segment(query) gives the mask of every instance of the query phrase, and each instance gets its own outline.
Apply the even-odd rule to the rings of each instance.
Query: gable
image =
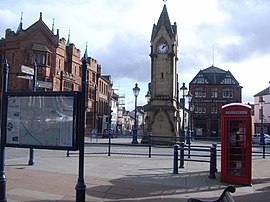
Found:
[[[231,71],[225,71],[219,68],[212,66],[210,67],[199,71],[199,72],[194,78],[191,82],[193,84],[230,84],[239,85],[239,83],[238,82],[230,72]]]

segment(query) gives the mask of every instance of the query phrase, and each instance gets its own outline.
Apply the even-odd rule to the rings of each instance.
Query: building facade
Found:
[[[150,54],[151,60],[151,81],[149,85],[149,90],[150,99],[145,108],[147,114],[146,121],[145,136],[142,141],[147,142],[149,133],[153,134],[153,141],[159,143],[172,143],[178,141],[180,127],[179,104],[179,90],[177,70],[177,60],[178,44],[177,27],[176,23],[172,24],[171,25],[169,17],[165,3],[159,18],[158,23],[153,26],[151,38],[151,50]]]
[[[189,89],[192,95],[191,105],[193,110],[190,113],[195,138],[196,137],[220,137],[221,119],[221,107],[226,104],[231,103],[242,103],[242,88],[234,77],[230,71],[226,71],[216,67],[212,65],[212,66],[198,72],[198,73],[192,80],[189,84]]]
[[[260,133],[261,131],[261,126],[263,131],[266,134],[270,134],[270,87],[267,87],[267,88],[263,90],[255,95],[254,96],[254,132],[256,133]],[[261,102],[263,102],[263,105],[261,105]]]
[[[0,50],[1,62],[4,58],[8,62],[9,68],[9,72],[8,91],[30,91],[33,89],[32,74],[34,63],[37,67],[37,78],[36,91],[81,91],[81,52],[74,44],[70,42],[70,34],[67,39],[59,37],[59,30],[54,34],[54,26],[51,30],[42,20],[42,13],[40,13],[39,20],[26,29],[23,29],[22,18],[19,24],[18,28],[16,32],[9,29],[6,30],[5,37],[0,40]],[[112,82],[110,76],[105,76],[101,75],[101,67],[95,59],[87,56],[87,47],[84,54],[87,62],[87,81],[86,116],[86,132],[96,129],[102,133],[104,117],[110,117],[111,107]],[[2,79],[2,72],[0,72],[1,76]]]

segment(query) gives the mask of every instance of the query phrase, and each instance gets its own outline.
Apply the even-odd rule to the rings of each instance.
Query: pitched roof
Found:
[[[209,67],[203,70],[200,70],[198,74],[195,76],[191,82],[191,83],[204,84],[232,84],[239,85],[238,81],[237,81],[231,73],[230,71],[226,71],[212,65],[212,66]]]
[[[164,24],[169,35],[171,39],[175,38],[177,33],[176,34],[177,30],[176,23],[173,24],[175,25],[171,25],[169,17],[166,6],[166,4],[164,4],[164,6],[159,18],[157,25],[154,24],[153,27],[152,32],[151,41],[153,41],[161,27]]]
[[[226,73],[226,71],[212,65],[212,66],[209,67],[203,70],[202,69],[203,73],[208,74],[213,74],[218,73],[222,74]]]
[[[269,95],[270,93],[270,87],[267,87],[267,88],[256,94],[253,96],[256,97],[265,95]]]
[[[42,19],[42,12],[40,12],[40,16],[38,21],[37,21],[25,30],[26,31],[32,30],[34,28],[38,26],[39,26],[43,27],[46,31],[46,32],[52,36],[55,36],[51,29],[49,29],[47,25],[46,25]]]

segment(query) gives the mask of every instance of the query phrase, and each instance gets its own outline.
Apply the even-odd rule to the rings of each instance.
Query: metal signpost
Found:
[[[7,201],[6,194],[6,179],[4,171],[5,157],[5,148],[4,143],[5,139],[4,139],[6,131],[5,122],[4,118],[5,114],[6,108],[4,107],[6,103],[6,96],[5,94],[7,93],[8,79],[9,69],[7,61],[5,60],[2,71],[2,95],[1,116],[1,136],[0,155],[0,197],[0,201],[3,202]]]
[[[82,65],[81,85],[81,93],[80,112],[80,116],[81,124],[80,122],[79,141],[79,168],[78,179],[76,187],[75,186],[76,192],[76,202],[85,202],[85,195],[86,185],[84,181],[84,145],[85,117],[85,113],[86,85],[86,73],[87,67],[86,62],[86,58],[83,58]]]
[[[27,67],[22,65],[21,70],[22,72],[27,73],[31,75],[33,75],[32,91],[35,92],[36,92],[36,88],[37,72],[37,66],[35,61],[34,63],[34,69]],[[32,148],[30,148],[29,160],[28,165],[34,165],[35,161],[34,163],[34,149]]]

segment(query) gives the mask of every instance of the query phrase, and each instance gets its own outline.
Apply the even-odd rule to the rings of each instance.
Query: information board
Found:
[[[37,148],[56,149],[66,149],[77,150],[78,118],[78,92],[19,92],[17,93],[13,92],[7,94],[7,104],[6,127],[6,136],[5,140],[6,146]]]

